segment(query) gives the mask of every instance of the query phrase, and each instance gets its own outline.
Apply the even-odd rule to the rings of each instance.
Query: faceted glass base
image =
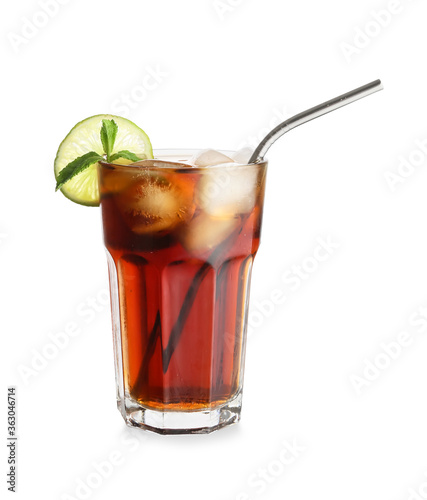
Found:
[[[146,408],[139,404],[129,398],[125,399],[124,406],[119,400],[118,407],[127,425],[137,427],[164,435],[171,434],[204,434],[209,433],[221,428],[238,422],[240,419],[242,396],[241,391],[231,400],[215,408],[189,411],[165,411]]]

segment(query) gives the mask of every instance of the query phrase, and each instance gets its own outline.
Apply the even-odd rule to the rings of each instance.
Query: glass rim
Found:
[[[186,167],[179,168],[171,166],[141,166],[143,165],[138,166],[126,165],[106,161],[106,160],[99,161],[99,164],[105,167],[112,169],[128,170],[135,172],[136,169],[143,170],[155,169],[168,170],[175,170],[183,173],[190,172],[206,172],[206,170],[211,168],[220,169],[235,168],[242,167],[267,166],[269,160],[263,159],[262,161],[253,163],[243,164],[230,164],[216,165],[205,167],[197,167],[189,165],[187,169]],[[153,150],[154,161],[157,159],[156,156],[181,156],[179,155],[192,156],[198,152],[203,151],[203,149],[189,148],[160,148]],[[227,155],[237,152],[230,150],[216,150],[219,152]],[[162,157],[157,160],[162,162]]]

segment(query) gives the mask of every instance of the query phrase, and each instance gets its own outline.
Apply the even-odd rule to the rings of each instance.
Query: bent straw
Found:
[[[317,118],[360,99],[372,94],[383,89],[383,86],[380,80],[376,80],[370,83],[332,99],[302,112],[292,117],[275,127],[261,142],[257,147],[249,160],[249,164],[262,161],[265,155],[271,146],[276,140],[289,131],[307,122]]]

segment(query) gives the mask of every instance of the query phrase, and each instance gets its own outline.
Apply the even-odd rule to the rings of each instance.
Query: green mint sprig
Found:
[[[131,161],[136,162],[140,160],[140,158],[133,153],[127,150],[122,150],[117,153],[113,154],[110,158],[109,162],[113,162],[120,158],[123,158]]]
[[[75,176],[79,174],[95,163],[104,159],[104,158],[95,152],[89,152],[77,158],[71,162],[63,169],[59,173],[57,177],[56,191],[59,189],[67,182]]]
[[[110,161],[111,153],[113,149],[115,141],[117,135],[118,127],[114,120],[109,120],[103,119],[102,122],[103,124],[100,133],[101,141],[103,146],[104,152],[106,155],[107,161]]]
[[[104,155],[100,155],[95,152],[89,152],[75,159],[60,171],[57,177],[56,191],[62,187],[67,182],[94,164],[105,159],[108,162],[113,162],[120,158],[123,158],[135,162],[141,159],[135,154],[127,150],[122,150],[113,154],[113,150],[118,130],[118,126],[113,119],[109,120],[103,119],[100,134]]]

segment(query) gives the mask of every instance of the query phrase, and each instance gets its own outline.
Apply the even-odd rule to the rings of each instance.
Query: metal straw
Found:
[[[276,140],[289,131],[305,123],[358,100],[383,89],[383,85],[379,79],[370,83],[332,99],[302,112],[292,117],[275,127],[261,142],[255,150],[250,159],[249,164],[258,162],[262,160],[270,147]]]

